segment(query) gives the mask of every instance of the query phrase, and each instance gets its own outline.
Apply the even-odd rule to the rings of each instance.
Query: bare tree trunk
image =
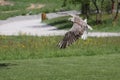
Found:
[[[86,8],[85,7],[86,11],[86,14],[85,14],[88,20],[89,16],[89,12],[90,8],[90,2],[89,2],[85,4]]]
[[[66,5],[67,0],[64,0],[62,7],[65,7]]]
[[[118,2],[118,0],[117,1],[117,6],[116,13],[114,19],[114,21],[116,21],[118,17],[119,8],[120,4],[120,2]]]
[[[82,8],[81,11],[82,14],[85,15],[86,18],[89,18],[89,11],[90,3],[89,2],[87,3],[82,3],[81,8]]]
[[[101,11],[100,16],[102,22],[103,9],[103,6],[104,0],[102,0],[101,3]]]
[[[113,16],[114,12],[115,6],[115,1],[113,0],[111,0],[112,4],[112,10],[111,11]]]
[[[97,4],[96,0],[92,0],[93,3],[95,7],[97,12],[96,15],[96,23],[99,24],[102,22],[101,19],[100,15],[100,11]]]

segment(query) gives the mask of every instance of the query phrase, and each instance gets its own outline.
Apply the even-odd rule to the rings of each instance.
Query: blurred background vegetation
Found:
[[[69,10],[76,10],[81,11],[81,12],[84,16],[85,17],[89,18],[91,14],[96,14],[97,23],[100,23],[102,20],[102,15],[105,14],[112,14],[113,19],[114,19],[115,21],[118,16],[117,10],[118,12],[119,10],[119,0],[1,0],[0,3],[0,15],[3,15],[1,16],[0,17],[0,19],[4,19],[11,16],[18,15],[35,14],[37,14],[43,12],[47,13],[52,12],[64,11]]]
[[[63,1],[61,0],[3,0],[2,2],[1,0],[0,9],[0,19],[5,19],[9,17],[20,15],[25,15],[30,14],[30,15],[34,14],[38,14],[42,12],[48,13],[51,12],[63,11],[66,10],[77,9],[77,7],[72,4],[68,5],[70,6],[62,7]],[[7,4],[8,1],[10,4]]]
[[[84,18],[83,19],[87,18],[88,20],[88,24],[90,24],[94,29],[94,31],[110,32],[120,32],[120,23],[119,23],[120,21],[119,16],[120,0],[64,0],[63,3],[62,7],[63,9],[69,6],[70,5],[75,5],[73,6],[77,8],[73,8],[81,12],[80,16]],[[58,18],[50,20],[49,22],[49,20],[45,21],[51,25],[56,26],[60,29],[69,29],[72,25],[72,23],[67,21],[68,17],[60,17],[62,18]]]
[[[76,10],[81,12],[80,16],[84,18],[88,18],[88,23],[92,26],[94,27],[95,31],[104,31],[119,32],[120,30],[120,24],[119,13],[120,1],[118,0],[1,0],[0,3],[0,18],[1,20],[6,19],[10,17],[21,15],[31,15],[43,13],[57,12],[62,11],[72,10]],[[69,18],[67,17],[61,17],[63,18],[59,18],[48,20],[46,22],[51,25],[56,26],[56,24],[59,29],[67,29],[71,27],[72,23],[68,22],[66,19]],[[65,19],[67,23],[64,23]]]

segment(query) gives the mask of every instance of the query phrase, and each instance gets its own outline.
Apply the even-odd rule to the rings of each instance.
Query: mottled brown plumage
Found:
[[[65,48],[77,40],[83,35],[84,31],[88,31],[87,30],[89,26],[90,25],[86,24],[88,23],[83,20],[78,16],[74,16],[71,18],[70,19],[73,23],[73,25],[71,29],[67,32],[62,40],[62,41],[59,42],[58,46],[61,48]]]

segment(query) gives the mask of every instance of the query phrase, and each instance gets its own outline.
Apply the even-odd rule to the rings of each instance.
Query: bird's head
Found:
[[[69,21],[74,22],[78,22],[78,23],[83,19],[81,18],[80,17],[76,15],[71,14],[69,15],[73,17],[68,18]]]

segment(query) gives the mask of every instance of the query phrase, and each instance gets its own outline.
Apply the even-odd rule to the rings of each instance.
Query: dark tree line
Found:
[[[120,0],[64,0],[63,2],[63,6],[65,6],[70,2],[76,5],[80,5],[81,14],[82,14],[87,18],[89,18],[91,14],[96,14],[96,22],[97,24],[102,23],[103,15],[103,14],[108,13],[108,14],[112,14],[112,18],[114,22],[115,21],[118,19],[118,15],[120,6]]]

